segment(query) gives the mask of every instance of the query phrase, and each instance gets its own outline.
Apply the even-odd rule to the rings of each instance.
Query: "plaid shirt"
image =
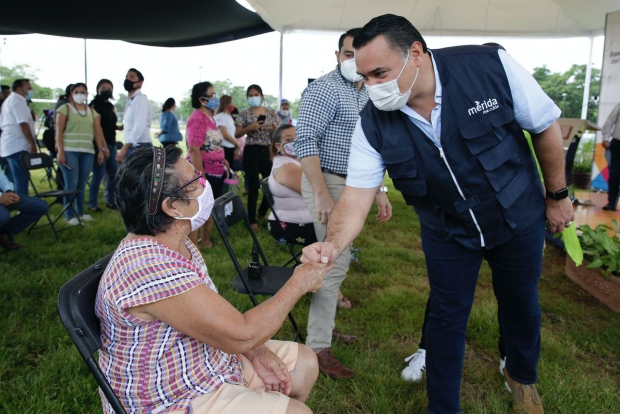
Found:
[[[180,254],[151,239],[143,238],[121,242],[109,264],[100,282],[95,306],[96,313],[101,322],[101,336],[102,346],[99,352],[99,363],[112,388],[128,412],[165,412],[175,410],[189,411],[192,399],[215,390],[225,383],[244,385],[239,357],[219,350],[188,336],[159,320],[145,321],[128,313],[127,309],[172,297],[184,293],[201,284],[217,292],[216,288],[208,275],[206,266],[199,251],[186,239],[186,245],[192,254],[192,260],[188,260]],[[114,412],[100,390],[105,414]]]
[[[296,129],[298,134],[294,144],[295,151],[299,159],[315,155],[319,156],[322,168],[338,174],[347,174],[348,164],[352,135],[361,110],[368,101],[368,94],[364,86],[358,91],[357,85],[343,78],[338,67],[335,70],[321,77],[310,84],[302,94]]]

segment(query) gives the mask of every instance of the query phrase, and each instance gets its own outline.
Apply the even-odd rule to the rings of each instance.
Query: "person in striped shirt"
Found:
[[[320,287],[326,270],[325,265],[306,265],[297,267],[292,277],[275,296],[242,314],[218,294],[200,252],[188,237],[189,233],[199,227],[208,219],[214,202],[209,182],[182,155],[178,147],[137,149],[122,165],[117,174],[117,204],[128,233],[118,247],[101,279],[95,305],[96,313],[101,322],[100,366],[127,412],[190,413],[311,413],[305,402],[318,376],[318,362],[313,351],[300,343],[270,340],[301,296]],[[104,413],[114,412],[102,393]]]

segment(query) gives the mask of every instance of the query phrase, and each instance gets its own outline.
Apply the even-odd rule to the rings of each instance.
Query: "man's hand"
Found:
[[[574,221],[575,217],[571,199],[568,197],[557,201],[550,198],[546,198],[546,212],[545,212],[548,222],[548,231],[551,233],[561,232],[565,228],[570,226],[571,221]]]
[[[379,192],[375,197],[376,203],[378,208],[378,212],[376,217],[379,222],[385,222],[389,221],[392,215],[392,207],[387,196],[387,193],[383,192]]]
[[[335,202],[327,190],[325,193],[315,194],[315,210],[317,217],[317,221],[326,224],[333,209],[335,205]]]
[[[3,192],[0,196],[0,203],[1,205],[8,206],[17,203],[20,199],[19,195],[13,192]]]
[[[611,142],[612,141],[608,141],[604,140],[602,143],[603,148],[605,149],[609,149]]]
[[[35,144],[36,143],[32,142],[30,143],[29,144],[29,153],[33,153],[31,154],[37,153],[37,149]]]
[[[302,251],[303,253],[301,259],[300,259],[302,263],[321,263],[327,265],[327,271],[331,270],[333,264],[339,255],[337,248],[331,242],[318,242],[305,247]]]
[[[273,391],[281,392],[285,395],[289,395],[292,387],[292,380],[288,370],[283,361],[266,347],[262,345],[249,353],[248,357],[252,362],[257,375],[263,380],[266,392]]]
[[[117,152],[116,159],[117,163],[120,164],[124,161],[126,152],[126,150],[121,150]]]

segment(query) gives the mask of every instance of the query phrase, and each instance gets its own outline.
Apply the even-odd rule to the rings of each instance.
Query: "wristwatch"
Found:
[[[388,187],[386,186],[382,186],[384,187],[379,187],[377,193],[387,193],[388,191]]]
[[[546,195],[547,197],[557,201],[561,200],[569,196],[568,188],[564,188],[559,190],[555,192],[546,191]]]

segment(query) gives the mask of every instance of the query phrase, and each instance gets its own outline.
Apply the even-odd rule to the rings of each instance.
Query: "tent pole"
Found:
[[[87,40],[88,39],[84,38],[84,83],[87,84],[88,84],[87,71]]]
[[[587,117],[590,88],[591,81],[592,63],[593,46],[594,38],[592,35],[590,39],[589,57],[587,62],[586,73],[583,98],[581,116],[582,119],[586,119]]]
[[[277,104],[279,110],[280,103],[283,98],[283,32],[281,32],[280,35],[280,45],[279,66],[279,99]]]

